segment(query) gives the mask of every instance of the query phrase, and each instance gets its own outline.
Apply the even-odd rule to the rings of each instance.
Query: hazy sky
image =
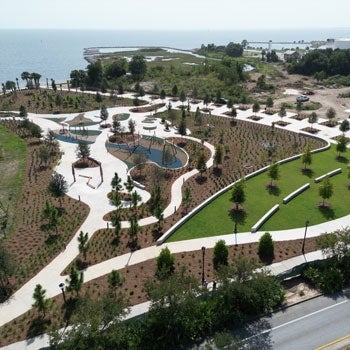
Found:
[[[17,28],[108,29],[196,29],[214,30],[218,29],[295,28],[329,28],[350,27],[349,15],[350,11],[350,0],[344,0],[212,0],[88,0],[1,0],[0,13],[0,28]]]

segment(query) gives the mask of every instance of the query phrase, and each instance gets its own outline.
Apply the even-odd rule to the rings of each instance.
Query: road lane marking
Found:
[[[292,324],[301,320],[312,316],[317,314],[328,310],[341,305],[349,302],[349,300],[343,300],[343,301],[316,311],[306,315],[300,317],[282,324],[269,329],[263,331],[259,333],[246,338],[242,341],[246,341],[258,336],[265,334],[288,325]]]
[[[316,350],[321,350],[326,349],[326,348],[342,341],[348,338],[350,338],[350,334],[349,334],[347,335],[346,335],[342,337],[336,339],[315,349]]]

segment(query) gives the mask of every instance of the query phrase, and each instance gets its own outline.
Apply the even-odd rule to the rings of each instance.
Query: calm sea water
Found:
[[[21,81],[20,76],[23,71],[36,72],[42,75],[42,84],[46,78],[54,79],[58,82],[64,82],[69,78],[70,70],[86,68],[87,64],[83,57],[83,49],[89,47],[120,46],[163,46],[184,49],[198,48],[203,44],[213,43],[217,45],[226,44],[231,41],[240,42],[244,39],[251,41],[299,41],[324,40],[328,38],[350,37],[350,28],[344,29],[288,30],[212,31],[120,31],[58,30],[0,30],[0,83],[10,80],[15,81],[16,77]]]

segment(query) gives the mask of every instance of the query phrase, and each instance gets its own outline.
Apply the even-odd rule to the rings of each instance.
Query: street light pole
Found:
[[[65,290],[65,284],[66,283],[62,282],[59,284],[59,288],[61,289],[63,297],[64,302],[66,305],[66,299],[65,292],[64,288]]]
[[[234,232],[235,236],[235,246],[239,245],[237,243],[237,222],[235,222]]]
[[[202,249],[202,286],[204,286],[205,280],[205,273],[204,269],[205,261],[205,251],[206,249],[203,245],[201,249]]]
[[[302,246],[302,252],[303,256],[305,253],[305,249],[304,251],[305,246],[305,242],[306,238],[307,230],[309,224],[309,220],[308,219],[305,223],[305,230]]]

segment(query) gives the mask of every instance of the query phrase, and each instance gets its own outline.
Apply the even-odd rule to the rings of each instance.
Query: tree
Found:
[[[22,72],[21,75],[21,79],[26,81],[26,87],[29,88],[28,83],[31,76],[31,74],[29,72],[25,71],[26,72]]]
[[[101,108],[100,113],[100,117],[101,121],[104,121],[105,123],[106,126],[106,121],[108,118],[109,114],[107,109],[105,105],[102,105]]]
[[[200,172],[201,178],[203,173],[204,172],[205,172],[207,168],[206,164],[206,160],[205,155],[203,151],[201,151],[198,153],[197,160],[196,169]]]
[[[51,85],[52,89],[56,94],[57,90],[57,86],[54,79],[51,79]]]
[[[189,188],[185,188],[183,197],[182,202],[183,200],[183,204],[185,208],[186,213],[188,212],[188,208],[190,203],[191,203],[192,199],[191,190]]]
[[[170,251],[168,247],[166,247],[161,250],[159,255],[157,258],[157,268],[156,275],[160,280],[165,279],[167,278],[174,273],[175,267],[175,258],[173,254]]]
[[[309,117],[308,120],[308,121],[311,125],[311,129],[313,129],[313,124],[317,122],[318,118],[318,117],[316,113],[317,112],[312,112]]]
[[[268,108],[272,108],[274,104],[274,102],[272,98],[270,97],[268,97],[266,101],[266,107]]]
[[[121,128],[121,124],[119,120],[118,121],[118,116],[114,115],[113,118],[112,126],[111,130],[114,135],[116,135],[120,133],[121,133],[122,129]]]
[[[328,118],[329,122],[329,123],[333,123],[333,120],[336,116],[336,112],[334,108],[332,107],[328,108],[328,109],[326,113],[326,117]]]
[[[336,151],[338,152],[338,158],[340,158],[340,153],[342,153],[346,152],[347,148],[348,139],[344,136],[346,135],[341,135],[338,140],[336,147]]]
[[[84,140],[79,140],[78,143],[76,150],[76,154],[78,158],[83,158],[84,162],[90,155],[90,147],[88,143]]]
[[[183,118],[182,116],[179,126],[178,131],[181,136],[182,136],[186,135],[187,131],[186,124],[186,118]]]
[[[299,117],[302,110],[303,106],[301,101],[297,101],[296,106],[296,108],[298,116]]]
[[[22,105],[21,104],[19,111],[19,116],[24,119],[26,119],[28,117],[28,113],[26,107]]]
[[[253,114],[254,112],[256,116],[256,113],[260,111],[260,105],[257,101],[255,102],[254,103],[252,108]]]
[[[41,166],[43,162],[45,165],[50,157],[50,152],[47,146],[43,145],[45,146],[41,146],[38,150],[38,156],[40,160],[40,166]]]
[[[134,183],[130,175],[127,176],[127,180],[128,181],[124,182],[124,186],[128,193],[130,194],[132,191],[134,187]]]
[[[134,80],[135,81],[141,81],[145,75],[147,71],[146,61],[144,56],[140,55],[134,55],[129,63],[129,69],[131,73]]]
[[[107,77],[116,79],[117,78],[121,77],[126,74],[127,62],[127,61],[125,58],[121,57],[115,58],[114,56],[114,61],[108,65],[106,69],[106,73]]]
[[[268,176],[271,180],[269,187],[272,187],[273,185],[273,180],[278,180],[280,176],[279,167],[278,163],[274,163],[270,165],[268,172]]]
[[[33,72],[32,74],[31,72],[31,76],[34,81],[34,85],[37,90],[40,86],[40,81],[41,75],[38,73]]]
[[[164,218],[164,213],[163,215],[164,210],[162,206],[160,205],[158,205],[153,211],[153,215],[157,218],[158,222],[158,230],[160,230],[161,222]]]
[[[216,144],[215,150],[214,161],[216,165],[217,168],[219,164],[222,164],[223,154],[223,148],[222,144],[218,144],[217,146]]]
[[[274,257],[274,243],[271,235],[269,232],[265,232],[261,237],[259,240],[258,251],[259,256],[262,260],[271,259]]]
[[[214,269],[217,270],[222,266],[227,266],[228,264],[228,249],[224,240],[220,240],[216,242],[216,243],[213,250],[213,261]]]
[[[311,165],[312,161],[312,155],[311,151],[310,146],[308,143],[307,145],[304,152],[301,157],[302,163],[303,165],[304,163],[304,170],[307,168],[305,167]]]
[[[128,122],[128,126],[130,134],[134,137],[135,130],[135,126],[136,124],[134,120],[132,119],[131,118]]]
[[[100,88],[102,83],[103,77],[103,69],[102,64],[100,60],[98,60],[95,62],[90,63],[87,67],[87,72],[86,83],[88,87]]]
[[[138,191],[134,191],[133,193],[132,191],[131,198],[131,204],[134,210],[135,212],[139,201],[141,201],[141,196],[136,192]]]
[[[207,107],[211,100],[209,95],[207,92],[204,98],[203,102],[205,105]]]
[[[282,106],[279,111],[279,113],[278,113],[282,121],[283,117],[287,116],[286,115],[286,110],[284,106]]]
[[[137,240],[137,235],[139,230],[138,219],[136,215],[132,215],[129,220],[130,226],[128,232],[133,242],[136,242]]]
[[[112,226],[114,227],[114,231],[116,236],[116,243],[119,243],[119,237],[121,230],[122,226],[121,225],[122,219],[120,214],[119,211],[117,211],[112,214]]]
[[[231,42],[226,46],[225,52],[228,56],[233,57],[241,57],[243,53],[243,46],[239,44]]]
[[[350,129],[350,124],[348,120],[346,119],[344,119],[341,123],[339,127],[339,130],[344,133]]]
[[[331,183],[329,178],[327,176],[327,178],[323,180],[319,188],[319,194],[322,199],[323,199],[322,205],[324,208],[325,204],[325,200],[331,198],[333,194],[333,184]]]
[[[163,88],[160,93],[160,98],[162,101],[165,100],[166,96],[165,90]]]
[[[116,298],[116,289],[122,285],[124,281],[119,272],[115,270],[112,270],[107,276],[108,286],[109,290],[113,295],[114,301]]]
[[[66,280],[67,286],[67,290],[70,292],[75,292],[77,298],[79,295],[79,293],[82,287],[84,278],[83,273],[83,272],[78,271],[75,267],[71,267],[71,269],[68,280],[67,278]]]
[[[241,180],[237,182],[234,184],[231,197],[231,200],[236,206],[235,210],[237,211],[239,209],[239,205],[241,205],[245,200],[244,181],[245,180]]]
[[[61,199],[68,191],[68,185],[63,175],[56,172],[54,172],[48,186],[48,190],[55,198],[59,198],[60,202],[60,206],[61,204],[62,206]]]
[[[122,181],[117,172],[116,173],[115,171],[114,176],[111,181],[112,190],[118,192],[122,190],[122,188],[121,181]]]
[[[184,90],[181,90],[180,94],[180,98],[179,96],[181,103],[182,101],[182,105],[186,100],[186,95]]]
[[[47,227],[46,225],[47,230],[50,230],[51,228],[55,228],[56,236],[58,233],[58,225],[60,221],[58,209],[47,201],[46,200],[45,206],[42,211],[41,217],[43,220],[47,220],[48,222]]]
[[[111,194],[111,201],[114,206],[118,208],[120,207],[122,203],[121,196],[120,192],[115,190],[113,190]]]
[[[78,247],[80,254],[83,254],[84,260],[85,262],[86,260],[86,255],[90,247],[90,246],[88,242],[89,238],[88,236],[88,232],[85,233],[82,231],[81,230],[77,239],[78,241]]]
[[[152,189],[151,190],[151,197],[149,201],[151,211],[153,212],[158,205],[159,207],[162,203],[162,191],[161,187],[159,183],[156,183]]]
[[[36,308],[42,315],[42,318],[45,318],[46,313],[50,310],[52,303],[51,305],[51,300],[45,297],[46,291],[40,284],[37,284],[34,290],[33,296],[34,302],[32,306]]]
[[[173,97],[176,97],[178,94],[178,88],[176,84],[172,87],[172,93]]]

